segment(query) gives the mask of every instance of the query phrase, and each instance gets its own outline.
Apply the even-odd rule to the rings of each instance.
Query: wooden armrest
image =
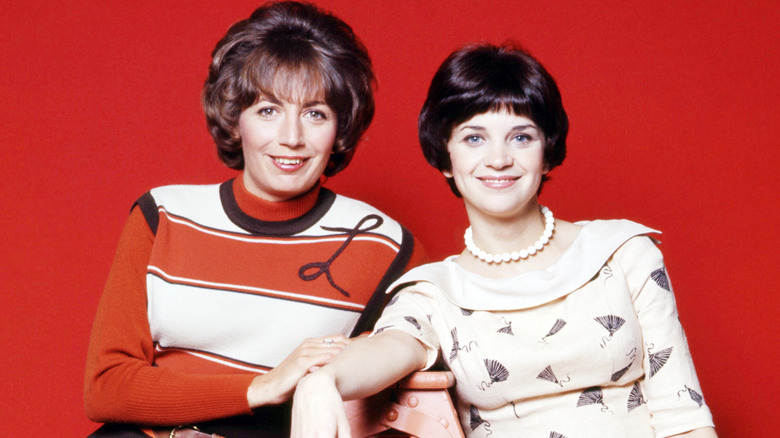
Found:
[[[458,419],[448,391],[455,383],[454,375],[448,371],[423,371],[413,373],[401,380],[393,387],[388,388],[372,397],[344,402],[344,406],[353,436],[359,438],[372,437],[376,434],[390,429],[406,433],[412,437],[437,438],[464,438]]]

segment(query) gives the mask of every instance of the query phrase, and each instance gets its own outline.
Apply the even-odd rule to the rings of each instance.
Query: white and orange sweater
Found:
[[[160,187],[139,198],[126,224],[98,311],[90,343],[86,376],[86,411],[93,421],[164,425],[186,424],[250,413],[245,393],[254,377],[275,367],[306,338],[339,333],[346,335],[370,329],[376,312],[363,311],[367,305],[381,308],[385,288],[403,272],[424,261],[424,253],[408,231],[392,219],[365,203],[337,195],[326,189],[316,189],[300,198],[282,203],[267,202],[248,193],[238,178],[220,185]]]

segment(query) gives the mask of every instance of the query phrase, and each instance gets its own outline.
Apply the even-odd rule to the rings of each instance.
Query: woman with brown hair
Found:
[[[107,423],[94,436],[175,436],[192,436],[215,433],[229,438],[241,436],[287,436],[289,432],[289,399],[301,377],[332,360],[354,336],[370,328],[384,301],[384,290],[409,267],[420,263],[423,253],[408,231],[388,216],[362,202],[341,196],[321,186],[321,180],[346,168],[374,114],[374,77],[367,51],[346,23],[308,3],[269,3],[230,28],[215,50],[202,97],[207,122],[223,163],[241,172],[236,178],[221,184],[194,186],[177,185],[154,188],[136,201],[125,226],[94,324],[87,361],[85,401],[87,415],[94,421]]]

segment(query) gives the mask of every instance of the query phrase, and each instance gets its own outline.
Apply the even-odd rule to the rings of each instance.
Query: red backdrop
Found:
[[[778,200],[778,36],[780,9],[776,1],[584,2],[445,1],[431,2],[322,0],[321,4],[350,23],[371,51],[379,81],[377,116],[351,166],[326,184],[342,193],[366,200],[408,225],[436,259],[460,251],[466,221],[462,208],[438,174],[424,162],[416,142],[416,117],[433,70],[451,50],[466,42],[516,39],[541,60],[558,80],[572,124],[567,162],[553,172],[541,200],[564,219],[629,218],[663,231],[662,245],[702,384],[722,437],[773,436],[777,429],[778,386],[774,374],[777,357],[777,296]],[[83,436],[96,427],[83,416],[82,379],[89,329],[124,219],[137,196],[162,183],[216,183],[234,175],[218,162],[201,114],[198,97],[213,46],[232,22],[246,17],[259,4],[255,1],[92,2],[32,2],[3,2],[0,18],[0,105],[2,179],[8,184],[0,200],[2,371],[0,411],[5,436]]]

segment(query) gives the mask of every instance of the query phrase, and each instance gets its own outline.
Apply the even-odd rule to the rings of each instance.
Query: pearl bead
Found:
[[[513,261],[517,261],[522,260],[534,255],[543,249],[549,242],[553,235],[555,224],[552,212],[546,206],[540,206],[540,212],[543,214],[545,222],[545,229],[541,237],[532,245],[525,249],[502,254],[492,254],[480,249],[473,241],[473,235],[471,227],[467,228],[464,234],[464,240],[467,250],[474,256],[487,263],[494,263],[498,264]]]

